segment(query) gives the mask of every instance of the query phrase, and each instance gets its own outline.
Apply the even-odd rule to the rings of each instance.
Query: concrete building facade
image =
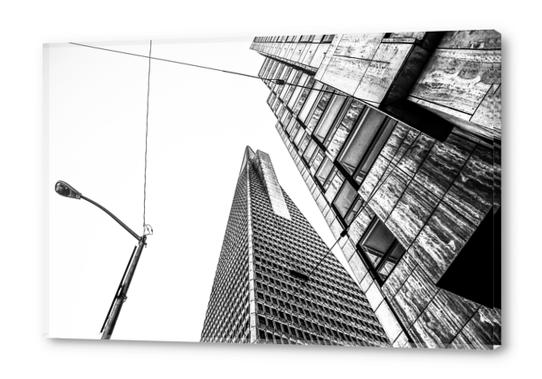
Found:
[[[339,243],[361,293],[365,294],[393,347],[414,347],[492,348],[501,344],[500,323],[500,245],[501,45],[499,32],[473,31],[336,35],[272,36],[256,37],[251,47],[265,57],[259,75],[270,90],[268,104],[277,117],[276,127],[298,169],[335,236],[348,233]]]
[[[315,344],[362,346],[389,346],[389,341],[364,294],[359,291],[357,286],[319,236],[281,187],[279,183],[269,156],[261,151],[255,152],[247,146],[243,159],[207,310],[201,337],[201,342]],[[293,271],[308,275],[308,280],[296,276]]]

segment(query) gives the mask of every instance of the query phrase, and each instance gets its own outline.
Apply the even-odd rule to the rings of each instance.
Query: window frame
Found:
[[[338,93],[334,93],[329,100],[325,110],[323,111],[321,116],[313,130],[313,134],[314,138],[324,145],[331,131],[335,129],[336,125],[340,122],[345,113],[345,109],[347,109],[351,102],[350,98]],[[336,99],[343,99],[341,104],[332,121],[331,121],[327,131],[322,137],[319,132],[322,127],[322,123],[328,120],[329,114],[332,110],[333,105],[335,101],[342,101]]]
[[[389,229],[383,221],[382,221],[375,215],[362,235],[356,246],[358,253],[377,281],[381,285],[384,283],[394,270],[398,263],[400,262],[407,250]],[[386,252],[383,253],[373,248],[363,245],[365,243],[379,224],[380,224],[393,236],[393,240]],[[387,262],[391,262],[393,266],[385,276],[379,273],[381,269]],[[402,251],[400,255],[395,262],[390,259],[392,254],[397,247],[401,247]],[[380,257],[378,264],[374,265],[368,255],[369,254],[375,255]]]
[[[366,106],[362,113],[359,117],[353,129],[337,155],[336,161],[341,167],[352,179],[358,186],[361,185],[366,176],[370,171],[378,157],[382,149],[385,145],[398,123],[396,120],[377,110]],[[358,135],[361,131],[370,112],[377,112],[385,117],[376,128],[377,129],[375,133],[356,166],[351,170],[343,161],[350,148]],[[361,170],[368,163],[365,171]],[[378,148],[378,151],[374,150]]]

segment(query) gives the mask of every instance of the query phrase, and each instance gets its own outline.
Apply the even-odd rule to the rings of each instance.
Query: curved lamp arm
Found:
[[[55,191],[60,195],[66,197],[77,199],[83,199],[99,208],[107,214],[112,218],[127,231],[135,238],[139,241],[143,238],[136,233],[116,216],[102,205],[83,195],[73,187],[66,182],[59,180],[55,185]]]
[[[111,212],[103,206],[89,198],[85,197],[86,196],[80,195],[81,199],[83,199],[99,208],[107,214],[112,218],[127,231],[135,238],[139,241],[142,238],[116,216]]]

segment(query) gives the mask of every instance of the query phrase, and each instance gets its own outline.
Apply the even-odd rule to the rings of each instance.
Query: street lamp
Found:
[[[135,238],[137,239],[138,243],[134,248],[118,287],[110,307],[100,331],[102,334],[101,339],[110,339],[124,302],[127,298],[127,293],[140,257],[143,249],[146,245],[146,234],[140,236],[136,233],[117,217],[103,206],[87,197],[83,195],[68,183],[58,180],[55,185],[55,190],[59,195],[70,198],[79,199],[83,199],[99,208],[106,213],[112,218]]]

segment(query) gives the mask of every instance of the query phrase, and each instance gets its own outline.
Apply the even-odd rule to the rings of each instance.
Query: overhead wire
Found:
[[[305,86],[287,82],[285,80],[276,78],[266,78],[255,75],[238,72],[236,71],[221,69],[214,67],[202,65],[181,61],[151,56],[151,54],[147,55],[130,52],[85,44],[73,42],[70,42],[70,44],[83,47],[115,53],[148,59],[153,60],[176,64],[219,72],[251,78],[267,81],[272,81],[280,85],[287,85],[309,89],[313,88]],[[341,96],[348,96],[350,95],[340,93],[336,91],[318,90],[319,92],[335,94]]]
[[[70,42],[70,44],[104,51],[132,56],[148,59],[149,63],[148,76],[147,105],[145,153],[145,163],[144,202],[143,221],[144,229],[146,229],[145,218],[146,196],[146,182],[147,160],[148,126],[149,103],[151,60],[155,60],[165,62],[183,65],[198,68],[225,73],[235,75],[267,81],[272,81],[279,85],[287,85],[309,89],[314,89],[314,88],[287,82],[283,79],[271,78],[266,78],[255,75],[228,70],[181,61],[151,56],[152,48],[152,39],[150,42],[149,54],[147,55],[124,51],[74,42]],[[384,182],[391,173],[391,171],[386,175],[384,180],[380,179],[371,192],[361,208],[356,214],[357,217],[362,212]],[[330,93],[340,96],[350,96],[347,94],[343,94],[337,91],[329,91],[318,89],[317,92]],[[311,271],[311,275],[316,270],[319,265],[318,263]],[[333,244],[333,248],[338,241],[338,240]],[[339,239],[344,236],[342,234]]]
[[[152,45],[152,40],[150,40],[149,43],[148,65],[147,82],[146,110],[145,131],[145,142],[144,165],[143,206],[143,234],[152,234],[149,233],[152,229],[149,230],[150,227],[146,225],[146,210],[147,188],[147,178],[148,156],[148,143],[149,121],[149,112],[150,90],[151,67]]]

